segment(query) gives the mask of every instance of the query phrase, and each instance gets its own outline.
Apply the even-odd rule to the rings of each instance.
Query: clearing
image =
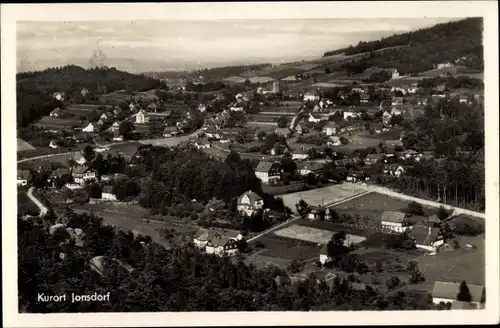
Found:
[[[24,152],[35,150],[35,146],[34,148],[32,145],[25,141],[19,138],[17,138],[17,152],[25,151]]]
[[[327,244],[331,239],[334,234],[333,231],[326,230],[310,227],[295,224],[273,232],[273,233],[279,236],[296,239],[313,243]],[[349,246],[352,244],[357,244],[365,240],[365,237],[355,235],[347,234],[347,237],[344,243],[345,246]]]

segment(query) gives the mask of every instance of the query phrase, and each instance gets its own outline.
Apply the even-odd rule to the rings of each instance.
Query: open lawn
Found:
[[[36,215],[39,213],[39,209],[34,202],[31,201],[27,195],[26,190],[19,190],[17,193],[17,202],[18,214],[20,215],[24,215],[28,214],[32,215]]]
[[[287,194],[282,196],[285,205],[291,208],[293,212],[296,212],[296,205],[301,199],[305,200],[308,204],[316,206],[323,204],[326,206],[333,203],[343,200],[366,191],[366,188],[360,185],[353,190],[353,186],[350,184],[337,184],[332,186],[310,190]]]
[[[255,257],[256,254],[269,258],[273,258],[278,261],[283,260],[306,260],[314,258],[318,256],[321,247],[316,242],[312,242],[284,237],[269,233],[250,243],[257,251],[251,257]],[[258,248],[257,245],[261,245]]]
[[[266,267],[266,266],[273,265],[278,267],[284,270],[285,269],[287,268],[289,264],[294,260],[290,259],[286,259],[277,257],[273,257],[262,255],[258,253],[255,253],[250,255],[245,258],[245,263],[255,265],[257,268],[262,269]]]
[[[380,142],[384,140],[399,140],[402,130],[398,129],[391,129],[393,130],[386,131],[379,133],[375,133],[370,135],[367,131],[366,137],[370,138],[379,142]]]
[[[53,117],[48,116],[44,116],[35,124],[36,126],[47,129],[54,129],[59,130],[66,129],[70,129],[74,126],[82,127],[83,123],[78,119],[53,118]]]
[[[298,225],[308,227],[335,232],[340,231],[344,231],[349,234],[354,235],[366,237],[370,235],[370,232],[362,229],[329,221],[313,220],[304,219],[300,219],[294,222]]]
[[[322,244],[326,244],[330,241],[332,236],[335,235],[333,231],[304,226],[295,224],[279,230],[272,232],[279,236],[296,239],[313,243],[314,242]],[[352,244],[357,244],[361,242],[367,238],[355,235],[348,234],[344,244],[345,246],[349,246]]]
[[[32,145],[25,141],[19,138],[17,138],[17,152],[21,152],[22,151],[26,152],[35,150],[35,146],[34,148]]]

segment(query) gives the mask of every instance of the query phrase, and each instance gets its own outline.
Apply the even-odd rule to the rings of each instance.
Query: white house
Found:
[[[150,119],[149,113],[146,111],[142,109],[136,114],[136,124],[144,124],[149,123]]]
[[[400,73],[396,70],[398,69],[392,69],[391,71],[390,69],[391,79],[395,79],[400,77]]]
[[[105,121],[110,118],[106,113],[102,113],[100,117],[100,120]]]
[[[58,118],[63,116],[63,114],[64,114],[62,109],[58,107],[56,108],[49,113],[50,117]]]
[[[338,124],[337,124],[333,122],[326,124],[323,128],[322,132],[328,136],[332,136],[331,135],[337,134],[339,128]]]
[[[54,95],[53,96],[56,100],[60,101],[64,101],[65,97],[65,93],[63,92],[56,92],[52,94]]]
[[[383,169],[383,173],[386,174],[395,176],[400,177],[405,171],[405,169],[400,165],[395,164],[391,164],[389,165],[385,165]]]
[[[327,146],[331,147],[334,146],[338,146],[342,145],[342,141],[340,137],[338,136],[330,136],[328,141],[327,142]]]
[[[309,162],[307,163],[298,163],[297,166],[298,171],[301,176],[305,176],[309,174],[319,174],[323,168],[323,164],[316,162]]]
[[[456,303],[458,303],[457,296],[460,291],[460,283],[450,282],[436,281],[433,288],[432,293],[432,300],[434,304],[447,303],[452,303],[452,307]],[[467,284],[471,296],[471,300],[470,304],[478,308],[483,308],[486,300],[485,287],[481,285],[475,285]]]
[[[31,171],[27,170],[18,170],[17,173],[17,186],[25,186],[32,181],[32,176]]]
[[[163,135],[165,138],[169,138],[175,136],[178,132],[177,127],[175,126],[166,126],[163,131]]]
[[[307,160],[309,157],[308,152],[303,149],[296,149],[292,154],[292,159],[295,160]]]
[[[200,104],[198,107],[198,111],[201,112],[205,112],[206,110],[206,106],[204,104]]]
[[[59,148],[59,145],[57,140],[51,140],[49,144],[49,147],[52,148]]]
[[[315,91],[311,91],[309,92],[305,92],[303,98],[304,101],[310,101],[314,102],[315,101],[319,101],[320,99],[320,95]]]
[[[309,112],[308,122],[315,123],[317,123],[321,121],[321,119],[317,118],[316,118],[310,113]]]
[[[403,105],[403,97],[393,97],[391,103],[392,106],[399,106]]]
[[[467,96],[460,96],[459,98],[459,102],[462,103],[470,103],[470,102]]]
[[[324,244],[321,249],[319,255],[319,260],[322,265],[323,265],[331,261],[333,259],[328,255],[327,244]]]
[[[381,227],[384,229],[395,232],[402,233],[406,231],[411,227],[406,217],[406,213],[395,211],[384,211],[381,218]]]
[[[211,144],[208,140],[204,139],[200,139],[195,142],[195,147],[198,149],[211,148]]]
[[[92,181],[97,179],[97,175],[96,171],[89,167],[85,166],[79,166],[75,168],[74,168],[72,172],[73,179],[76,184],[85,185],[88,181]]]
[[[436,69],[449,68],[454,66],[453,63],[449,62],[444,62],[446,63],[440,63],[436,65]]]
[[[241,106],[237,105],[234,105],[229,108],[231,110],[229,111],[243,112],[244,110],[245,109]]]
[[[93,124],[92,123],[88,123],[88,125],[83,128],[82,127],[82,132],[86,132],[90,133],[94,132],[95,129]]]
[[[264,183],[268,183],[274,181],[279,181],[280,177],[281,169],[280,162],[279,162],[260,161],[257,166],[255,170],[255,174],[257,178],[258,178]]]
[[[419,226],[414,226],[409,235],[415,242],[415,247],[426,250],[430,252],[436,252],[438,248],[444,244],[444,239],[440,233],[440,228],[421,226],[423,225],[417,225]]]
[[[348,120],[349,116],[350,117],[353,119],[360,117],[360,113],[352,111],[345,111],[344,110],[343,115],[344,120]]]
[[[124,140],[123,134],[122,136],[121,134],[120,136],[119,131],[114,131],[113,139],[111,140],[119,142]]]
[[[104,186],[102,190],[102,193],[101,198],[105,200],[114,201],[118,200],[117,199],[116,196],[113,192],[113,190],[112,186]]]
[[[82,153],[78,153],[73,157],[75,158],[73,158],[75,162],[79,165],[84,165],[87,161],[83,155]]]
[[[259,210],[263,208],[264,204],[263,199],[259,195],[254,192],[249,190],[241,195],[238,199],[237,204],[237,210],[241,213],[250,216],[257,212]]]
[[[120,125],[118,121],[116,121],[111,125],[110,130],[112,132],[114,132],[120,129],[119,128]]]
[[[225,254],[230,255],[235,255],[238,251],[238,241],[242,240],[243,236],[238,231],[228,230],[221,231],[215,230],[210,230],[202,228],[199,228],[195,234],[193,240],[195,246],[201,249],[205,249],[207,254],[215,254],[221,256]]]

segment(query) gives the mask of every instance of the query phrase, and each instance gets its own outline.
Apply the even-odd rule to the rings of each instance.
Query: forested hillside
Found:
[[[461,20],[437,25],[432,27],[392,36],[375,41],[361,42],[357,45],[324,53],[324,57],[342,53],[349,55],[366,53],[370,55],[356,63],[347,64],[345,68],[348,69],[350,64],[360,69],[352,69],[354,73],[360,72],[369,67],[397,68],[403,74],[426,71],[432,69],[435,64],[455,60],[462,57],[469,57],[461,64],[471,68],[481,70],[483,66],[483,56],[482,37],[483,25],[482,18],[469,18]],[[393,49],[375,53],[378,50],[392,47],[398,47]]]
[[[151,238],[138,236],[129,231],[124,232],[102,224],[102,219],[90,214],[76,214],[69,210],[59,219],[50,213],[42,218],[34,218],[30,221],[18,220],[18,268],[19,312],[51,313],[70,312],[129,312],[152,311],[220,311],[341,310],[392,310],[429,309],[433,306],[427,293],[407,292],[401,291],[387,297],[369,286],[362,290],[357,289],[346,279],[335,278],[331,287],[325,283],[317,284],[314,276],[293,286],[285,273],[275,266],[264,270],[245,264],[243,260],[224,258],[200,253],[193,245],[183,248],[166,249],[152,242]],[[78,295],[99,293],[103,295],[110,294],[109,300],[98,302],[71,302],[71,293]],[[67,294],[67,302],[36,302],[40,292],[45,296]],[[281,275],[280,284],[274,279]]]
[[[51,68],[41,71],[21,73],[17,74],[16,78],[17,94],[17,122],[18,126],[24,126],[38,119],[42,116],[49,114],[52,109],[63,104],[59,104],[52,96],[54,92],[64,92],[66,102],[70,102],[80,100],[81,96],[81,89],[86,88],[90,93],[89,98],[99,93],[108,92],[119,90],[144,91],[165,86],[162,82],[143,75],[136,75],[118,70],[114,68],[86,69],[76,66],[70,66]]]
[[[271,64],[257,64],[253,65],[248,65],[228,66],[208,68],[203,69],[190,72],[162,72],[146,73],[150,76],[155,76],[159,78],[173,78],[171,79],[180,78],[188,78],[195,79],[201,76],[208,81],[219,81],[225,78],[232,76],[238,76],[246,72],[251,71],[256,71],[271,67]]]

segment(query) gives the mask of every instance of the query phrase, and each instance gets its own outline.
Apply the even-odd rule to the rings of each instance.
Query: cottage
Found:
[[[129,106],[128,105],[130,111],[135,111],[136,107],[133,103],[130,103]]]
[[[119,129],[120,124],[119,123],[118,121],[115,121],[111,126],[109,130],[112,132],[118,131]]]
[[[280,178],[281,168],[280,162],[279,162],[260,161],[257,166],[255,170],[255,174],[257,178],[259,178],[263,183],[267,183],[279,181]]]
[[[136,124],[145,124],[149,123],[150,119],[149,113],[146,111],[142,109],[136,114]]]
[[[63,116],[64,114],[63,110],[60,108],[58,107],[56,108],[49,113],[50,117],[57,118],[59,118]]]
[[[219,133],[216,129],[212,127],[208,127],[204,132],[206,137],[219,140],[221,137]]]
[[[259,210],[263,208],[264,203],[262,198],[258,194],[254,192],[249,190],[243,194],[238,198],[237,205],[237,210],[241,213],[250,216],[257,212]]]
[[[113,187],[108,185],[107,185],[103,187],[102,192],[101,198],[105,200],[112,201],[116,201],[117,199],[116,195],[113,191]]]
[[[293,151],[292,155],[292,159],[295,160],[306,160],[310,157],[309,156],[306,150],[301,148],[302,149],[298,149],[294,151]]]
[[[163,131],[163,135],[165,138],[169,138],[174,136],[177,135],[178,132],[177,127],[173,126],[166,126]]]
[[[115,130],[113,133],[113,139],[111,140],[119,142],[124,140],[123,134],[122,136],[119,132],[120,131]]]
[[[202,139],[200,139],[195,142],[195,146],[198,150],[199,149],[211,148],[211,142],[204,138]]]
[[[400,77],[400,74],[397,69],[390,69],[389,72],[391,75],[391,79],[396,79]]]
[[[310,207],[310,211],[307,215],[307,219],[312,220],[320,220],[325,219],[326,214],[327,214],[326,208],[322,206],[312,206]]]
[[[409,229],[410,226],[405,213],[397,211],[384,211],[381,218],[381,225],[382,229],[384,229],[395,232],[402,233]]]
[[[347,175],[346,180],[347,182],[351,182],[356,183],[356,182],[365,181],[366,179],[365,173],[361,171],[350,171]]]
[[[466,104],[470,103],[470,101],[468,97],[464,95],[463,95],[459,97],[459,102],[462,103],[466,103]]]
[[[207,108],[206,107],[204,104],[199,104],[198,108],[197,108],[199,112],[203,112],[201,113],[205,112]]]
[[[328,255],[328,251],[327,244],[324,244],[321,249],[319,255],[319,262],[323,265],[324,265],[332,260],[332,258]]]
[[[215,254],[221,256],[225,254],[229,255],[233,255],[237,253],[238,249],[238,241],[242,240],[243,236],[237,231],[226,230],[222,231],[199,228],[194,236],[194,245],[201,249],[205,249],[206,253],[211,254]]]
[[[386,174],[395,176],[400,177],[405,171],[405,170],[401,165],[393,164],[388,164],[390,165],[385,165],[383,169],[383,173]]]
[[[122,109],[119,107],[114,107],[113,112],[114,115],[116,116],[122,113]]]
[[[84,165],[87,161],[85,157],[84,157],[82,153],[77,153],[73,158],[74,161],[79,165]]]
[[[385,125],[389,124],[392,117],[392,114],[387,111],[384,111],[383,115],[382,113],[382,118],[383,122]]]
[[[99,119],[96,124],[96,125],[101,127],[104,123],[105,122],[101,119]]]
[[[434,304],[451,303],[453,308],[454,303],[458,302],[457,297],[460,291],[460,283],[450,282],[436,281],[433,288],[432,293],[432,299]],[[467,284],[471,297],[471,301],[467,303],[472,305],[476,308],[483,308],[486,300],[485,287],[481,285],[473,285]]]
[[[365,165],[372,165],[377,163],[382,162],[385,157],[384,154],[369,154],[365,157],[364,161]]]
[[[317,175],[321,173],[323,166],[321,163],[315,162],[308,162],[306,163],[298,163],[297,166],[298,171],[301,176],[306,176],[310,174],[312,174]]]
[[[419,225],[414,226],[409,235],[415,242],[415,247],[426,250],[430,252],[436,252],[438,247],[443,245],[444,241],[443,237],[440,233],[440,229],[432,227],[426,227]]]
[[[65,92],[54,92],[53,94],[53,98],[54,98],[59,101],[64,101],[65,97]]]
[[[360,113],[355,111],[345,111],[344,110],[343,115],[344,120],[348,120],[349,118],[354,119],[355,119],[360,117]]]
[[[326,124],[323,128],[322,132],[328,136],[334,135],[338,133],[340,129],[338,124],[334,122],[333,122]]]
[[[89,94],[89,90],[88,89],[84,87],[81,91],[80,94],[83,96],[81,97],[85,97]]]
[[[94,125],[92,123],[88,123],[85,127],[82,128],[82,132],[93,133],[95,129]]]
[[[370,98],[369,94],[361,94],[360,97],[360,103],[365,104],[367,104],[369,102]]]
[[[73,179],[75,183],[81,185],[85,185],[87,182],[96,180],[97,178],[97,172],[91,168],[86,166],[79,166],[75,168],[74,168],[72,172]]]
[[[416,151],[412,149],[409,149],[402,152],[401,151],[400,158],[404,160],[405,160],[414,158],[420,154]]]
[[[312,90],[304,93],[303,99],[305,102],[309,101],[313,102],[318,101],[320,100],[320,96],[318,92],[316,90]]]
[[[403,105],[403,97],[393,97],[391,103],[392,106],[399,106]]]
[[[57,168],[57,169],[52,171],[49,175],[47,179],[48,183],[54,186],[55,182],[58,181],[58,180],[71,175],[71,171],[67,168]]]
[[[18,170],[17,173],[17,186],[25,186],[31,183],[33,178],[32,174],[30,170]]]
[[[108,117],[107,113],[102,113],[100,116],[100,121],[105,121],[111,117]]]
[[[51,140],[49,144],[49,147],[52,148],[59,148],[60,141],[58,140]]]

